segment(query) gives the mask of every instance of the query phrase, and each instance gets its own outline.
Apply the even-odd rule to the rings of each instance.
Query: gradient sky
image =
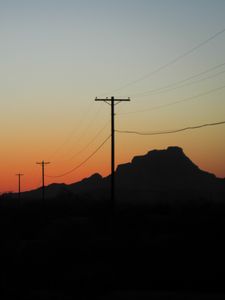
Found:
[[[152,107],[194,96],[225,85],[225,37],[225,32],[191,54],[168,66],[156,74],[134,82],[194,47],[214,34],[225,28],[225,0],[219,0],[97,0],[81,1],[57,0],[21,1],[15,0],[0,0],[0,117],[1,153],[0,192],[17,191],[17,179],[15,174],[20,172],[25,174],[22,180],[22,189],[27,190],[38,187],[41,182],[41,168],[34,163],[45,159],[52,163],[46,167],[46,173],[56,175],[66,172],[80,163],[96,149],[110,133],[110,107],[103,103],[94,102],[94,97],[130,97],[132,102],[116,105],[116,129],[151,131],[174,129],[182,127],[225,120],[225,89],[175,105],[156,110],[147,110]],[[161,149],[173,145],[181,146],[184,151],[199,167],[220,177],[225,177],[225,125],[169,135],[151,136],[140,136],[117,134],[116,155],[117,164],[130,161],[134,155],[144,154],[153,149]],[[108,142],[88,163],[70,175],[60,178],[46,179],[46,183],[59,182],[71,183],[97,172],[107,176],[110,172],[110,143]],[[195,78],[193,83],[160,93],[146,92],[169,85],[221,64],[220,68],[201,76]],[[146,109],[145,112],[124,114]]]

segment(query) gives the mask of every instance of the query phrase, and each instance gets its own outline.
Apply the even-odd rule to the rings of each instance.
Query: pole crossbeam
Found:
[[[111,98],[95,98],[95,101],[101,101],[106,103],[111,106],[111,203],[112,213],[114,213],[115,203],[115,124],[114,120],[115,114],[115,105],[119,104],[121,102],[129,102],[130,100],[130,98],[121,99],[117,99],[112,96]]]
[[[101,101],[106,102],[107,101],[112,102],[112,101],[116,102],[120,101],[118,102],[130,101],[130,98],[120,99],[115,99],[114,97],[108,98],[109,97],[103,98],[97,98],[96,96],[95,101]]]

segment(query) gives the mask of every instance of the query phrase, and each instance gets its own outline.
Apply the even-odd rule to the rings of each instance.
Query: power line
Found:
[[[111,136],[111,135],[107,137],[94,152],[93,152],[83,161],[78,165],[70,170],[62,174],[53,176],[51,175],[46,175],[46,177],[52,178],[56,178],[65,176],[73,172],[79,168],[83,165],[98,152],[108,140]]]
[[[160,109],[166,107],[171,106],[185,102],[198,98],[204,96],[211,94],[217,91],[221,90],[225,88],[225,85],[218,87],[210,90],[206,92],[202,93],[189,97],[179,100],[165,104],[160,105],[151,107],[152,108],[147,108],[145,109],[128,112],[116,114],[119,115],[124,115],[131,114],[142,113],[154,110]]]
[[[95,121],[97,116],[100,112],[102,108],[102,107],[99,106],[98,110],[94,113],[93,117],[91,118],[87,124],[87,126],[85,126],[78,136],[77,140],[76,138],[76,143],[79,143],[83,138],[88,130],[91,126],[94,121]],[[68,152],[67,150],[67,156],[70,151],[71,153],[71,151],[70,149]],[[63,156],[65,156],[61,154],[59,158]]]
[[[121,133],[133,134],[140,135],[156,135],[169,134],[176,133],[184,131],[197,129],[205,127],[213,126],[217,126],[220,125],[225,124],[225,121],[220,121],[222,122],[208,123],[194,126],[190,126],[179,129],[171,130],[167,131],[149,132],[134,131],[120,130],[116,130],[116,132]]]
[[[67,160],[71,160],[73,159],[89,147],[97,138],[103,131],[107,126],[109,122],[108,120],[104,125],[96,134],[83,148],[77,152],[71,157]]]
[[[72,130],[61,144],[57,147],[52,156],[52,158],[67,144],[69,143],[72,138],[75,134],[77,132],[78,132],[80,127],[76,127],[76,128]],[[88,106],[85,108],[87,108],[84,113],[80,115],[79,122],[78,122],[80,126],[85,121],[88,115],[91,110],[91,107],[93,107],[93,103],[91,101]],[[88,124],[79,136],[83,136],[84,132],[89,128],[94,119],[93,117],[92,119],[91,117],[91,121],[88,122]],[[98,114],[101,108],[100,106],[99,108],[95,114],[94,113],[94,117]]]
[[[156,74],[169,66],[174,64],[178,61],[187,56],[191,54],[214,39],[225,32],[225,28],[217,32],[205,40],[201,42],[187,51],[171,60],[167,63],[161,66],[149,73],[148,73],[141,77],[135,80],[131,81],[124,85],[118,88],[111,91],[110,92],[110,93],[114,93],[139,82]]]
[[[193,75],[186,78],[170,84],[163,86],[159,88],[153,89],[143,92],[137,93],[132,95],[133,97],[142,96],[148,96],[149,94],[153,95],[158,94],[165,93],[172,90],[182,87],[194,84],[195,83],[212,78],[224,73],[225,71],[225,70],[209,76],[204,78],[181,85],[179,84],[185,83],[185,82],[200,76],[208,73],[221,67],[225,65],[225,63],[223,63],[201,72]]]
[[[209,79],[214,78],[218,76],[220,76],[220,75],[225,73],[225,70],[224,70],[222,71],[221,71],[215,74],[210,75],[206,77],[193,81],[192,81],[188,83],[179,85],[165,90],[157,93],[153,93],[152,95],[155,95],[169,92],[170,91],[184,87],[192,85]]]

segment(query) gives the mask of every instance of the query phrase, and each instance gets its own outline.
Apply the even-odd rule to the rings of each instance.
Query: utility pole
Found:
[[[41,162],[37,162],[35,163],[42,166],[42,203],[44,206],[45,192],[45,171],[44,173],[45,169],[45,165],[50,164],[50,162],[45,162],[44,160]]]
[[[111,98],[107,98],[103,99],[95,98],[95,101],[102,101],[106,103],[111,106],[111,200],[112,212],[114,215],[115,201],[115,124],[114,120],[115,114],[115,105],[119,104],[120,102],[129,101],[130,101],[130,98],[124,99],[116,99],[112,96]]]
[[[21,176],[25,175],[23,174],[19,173],[15,175],[18,176],[18,199],[19,203],[18,206],[20,206],[21,194]]]

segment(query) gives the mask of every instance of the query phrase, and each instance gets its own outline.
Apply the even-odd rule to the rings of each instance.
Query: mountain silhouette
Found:
[[[153,199],[163,197],[189,197],[194,195],[197,197],[204,197],[212,199],[219,199],[225,195],[225,179],[217,178],[215,175],[202,170],[185,155],[181,147],[171,146],[166,149],[160,150],[152,150],[144,155],[134,157],[131,162],[122,164],[118,166],[115,172],[116,190],[117,196],[122,198],[126,196],[130,200],[134,200],[141,197],[146,200],[150,198]],[[64,184],[52,184],[46,187],[46,198],[54,198],[63,194],[64,195],[69,193],[74,194],[86,194],[97,197],[109,197],[110,176],[104,177],[97,173],[81,181],[68,185]],[[41,188],[22,194],[26,198],[39,198],[41,193]]]
[[[169,147],[165,150],[154,150],[149,152],[143,156],[138,156],[134,157],[131,163],[125,164],[118,166],[116,174],[118,185],[128,188],[128,187],[137,186],[140,188],[152,187],[150,188],[188,188],[200,188],[206,184],[213,184],[220,181],[216,176],[207,172],[200,170],[198,166],[193,163],[183,152],[182,148],[176,147]]]
[[[130,163],[126,163],[118,166],[115,174],[116,180],[117,194],[123,198],[127,194],[129,194],[129,199],[141,198],[143,199],[168,197],[177,198],[181,197],[184,198],[193,197],[197,198],[202,197],[209,199],[220,199],[224,196],[225,186],[225,179],[217,178],[215,175],[202,170],[185,155],[182,148],[178,147],[169,147],[164,150],[154,150],[150,151],[145,155],[139,156],[135,156]],[[109,181],[110,176],[103,180]]]

